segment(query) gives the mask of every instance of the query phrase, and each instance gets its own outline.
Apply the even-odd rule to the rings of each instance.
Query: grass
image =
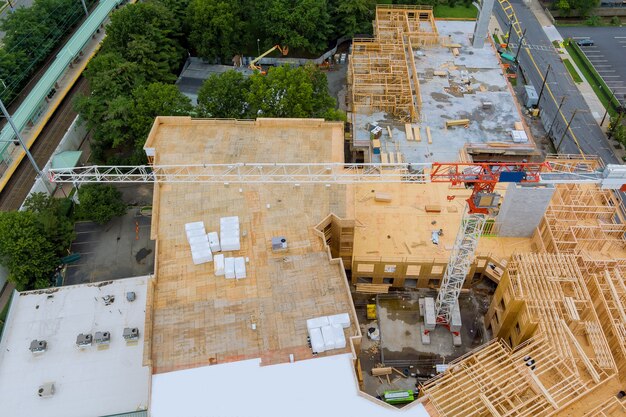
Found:
[[[569,60],[570,59],[563,59],[563,62],[573,79],[576,83],[582,83],[582,79],[580,77],[578,73],[575,69],[573,65]]]
[[[437,18],[441,18],[474,19],[477,17],[478,11],[474,6],[466,7],[461,5],[459,6],[451,7],[447,5],[435,5],[434,8],[434,16]]]
[[[581,57],[572,44],[568,42],[565,47],[574,62],[594,91],[596,95],[606,109],[608,109],[610,114],[614,116],[615,111],[608,98],[598,83],[595,76],[590,70],[587,64],[583,62]]]

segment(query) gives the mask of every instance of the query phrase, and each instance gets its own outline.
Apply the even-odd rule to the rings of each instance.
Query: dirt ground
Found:
[[[364,390],[371,395],[376,396],[389,389],[415,389],[417,385],[435,375],[435,365],[448,363],[487,342],[492,337],[486,330],[483,318],[489,305],[493,291],[493,286],[480,281],[470,291],[462,293],[459,299],[463,327],[461,331],[462,346],[453,347],[452,336],[447,328],[438,326],[435,331],[430,332],[431,345],[422,345],[420,324],[424,323],[419,310],[419,297],[436,297],[436,290],[422,289],[381,295],[377,297],[377,320],[367,320],[365,312],[365,304],[372,301],[371,295],[368,300],[360,294],[355,294],[355,303],[363,337],[362,350],[359,356],[364,378]],[[382,365],[398,369],[409,376],[405,378],[394,372],[389,381],[384,377],[380,379],[371,375],[371,369]],[[374,342],[366,336],[370,327],[378,328],[382,339]]]

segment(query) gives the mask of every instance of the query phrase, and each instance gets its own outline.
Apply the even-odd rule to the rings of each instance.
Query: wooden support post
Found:
[[[432,144],[432,140],[430,128],[429,126],[426,127],[426,131],[428,142],[428,144]]]
[[[560,319],[560,323],[564,333],[569,337],[577,352],[595,383],[600,383],[600,377],[596,370],[584,351],[571,331],[567,325],[564,320]]]

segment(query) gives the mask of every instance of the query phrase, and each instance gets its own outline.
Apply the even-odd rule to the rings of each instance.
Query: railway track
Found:
[[[44,128],[30,150],[39,167],[42,168],[48,161],[77,114],[73,107],[73,100],[76,94],[88,92],[86,80],[81,76],[74,85]],[[0,210],[7,211],[19,209],[34,183],[36,173],[26,156],[19,165],[0,194]]]

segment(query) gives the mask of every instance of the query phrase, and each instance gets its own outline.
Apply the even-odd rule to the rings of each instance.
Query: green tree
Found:
[[[242,34],[246,25],[242,19],[239,2],[215,0],[191,0],[188,9],[188,20],[190,28],[189,41],[192,48],[196,50],[199,56],[208,59],[220,58],[229,59],[241,50],[244,44]]]
[[[568,0],[558,0],[556,3],[556,8],[567,15],[568,14],[569,14],[571,8]]]
[[[132,163],[145,163],[145,153],[142,149],[156,116],[178,116],[189,115],[193,108],[189,99],[181,93],[175,85],[159,83],[152,83],[146,86],[140,86],[133,91],[133,97],[134,103],[130,111],[130,117],[129,126],[134,143],[134,152]]]
[[[125,215],[127,208],[123,201],[121,192],[111,185],[95,184],[87,184],[80,187],[78,191],[78,198],[80,203],[78,209],[80,216],[91,220],[99,224],[104,224],[110,221],[113,217]]]
[[[249,78],[245,77],[242,73],[230,70],[222,74],[213,74],[205,81],[198,93],[198,112],[202,117],[219,118],[242,118],[249,117],[249,106],[247,102],[247,97],[251,83]]]
[[[263,27],[265,32],[263,39],[267,39],[264,46],[268,48],[275,44],[287,45],[291,48],[303,49],[311,53],[318,53],[324,51],[328,46],[329,38],[333,32],[327,0],[271,0],[266,2],[261,17],[264,23]]]
[[[371,0],[335,0],[332,2],[334,27],[338,36],[351,36],[362,33],[372,33],[372,21],[374,17],[375,1]]]
[[[270,68],[266,76],[257,73],[251,77],[251,85],[248,100],[253,114],[263,117],[324,117],[330,109],[334,109],[335,101],[328,93],[326,82],[326,75],[313,66],[293,68],[287,65],[286,66]]]
[[[133,90],[144,81],[136,63],[127,61],[120,55],[114,52],[98,54],[90,63],[84,75],[90,83],[91,93],[77,98],[76,103],[76,109],[81,115],[82,120],[86,122],[87,128],[93,132],[93,156],[96,161],[105,162],[104,150],[118,147],[133,141],[131,132],[128,127],[133,101],[130,95]]]
[[[43,230],[36,213],[29,211],[12,211],[10,212],[0,212],[0,259],[3,265],[7,267],[9,271],[8,280],[15,284],[18,290],[27,290],[50,287],[53,274],[59,263],[59,259],[56,254],[54,243],[50,241]]]
[[[569,3],[572,10],[577,10],[581,17],[585,17],[589,16],[591,12],[598,6],[600,0],[569,0]]]
[[[182,48],[177,40],[181,35],[181,25],[172,12],[157,0],[146,3],[139,3],[124,7],[112,14],[110,23],[106,29],[107,34],[102,47],[103,51],[113,51],[119,54],[126,60],[135,63],[143,78],[149,81],[173,81],[176,77],[172,74],[180,65],[183,55]]]
[[[34,193],[28,197],[24,204],[24,210],[37,214],[37,219],[43,232],[54,245],[57,254],[62,255],[70,246],[75,237],[74,224],[69,217],[69,212],[71,208],[71,201],[68,199],[59,199],[51,197],[44,193]]]

